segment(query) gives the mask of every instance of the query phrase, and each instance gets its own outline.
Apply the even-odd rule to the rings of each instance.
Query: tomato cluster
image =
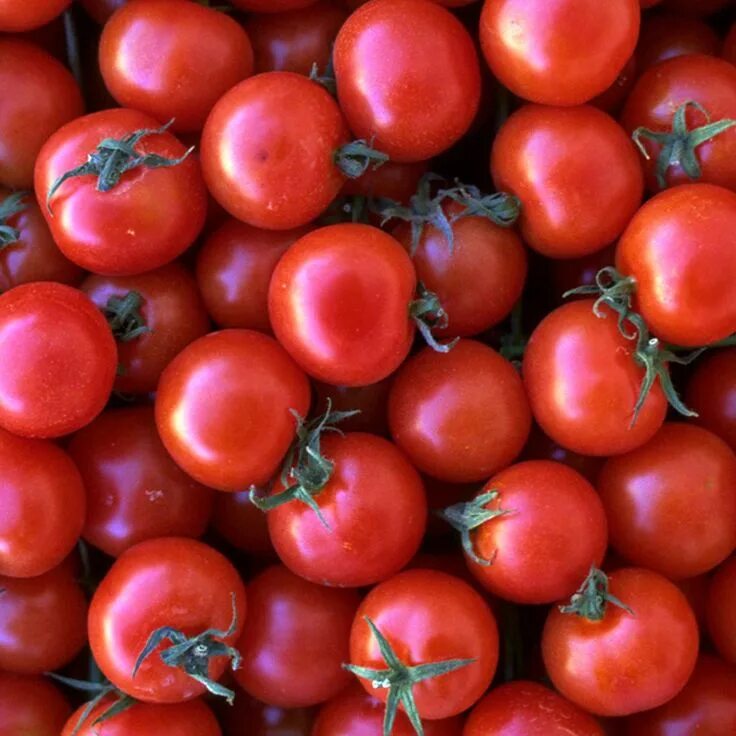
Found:
[[[728,736],[736,730],[736,5],[730,0],[187,0],[0,0],[0,736]]]

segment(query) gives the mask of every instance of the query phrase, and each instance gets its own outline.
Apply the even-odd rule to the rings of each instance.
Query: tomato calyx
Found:
[[[654,131],[642,126],[633,131],[632,139],[646,160],[650,161],[651,157],[642,140],[657,142],[661,147],[656,164],[656,176],[659,187],[663,189],[667,187],[666,174],[670,167],[680,165],[690,180],[698,180],[702,174],[700,163],[696,154],[696,148],[736,125],[736,120],[726,118],[712,122],[709,114],[702,105],[692,99],[680,105],[674,113],[671,131],[664,132]],[[706,119],[706,123],[700,127],[688,129],[686,118],[688,108],[692,108],[700,112]]]
[[[165,133],[173,123],[173,119],[159,129],[140,129],[119,139],[107,138],[102,140],[94,151],[89,154],[85,163],[64,173],[54,181],[47,194],[46,205],[49,213],[53,214],[50,203],[52,197],[67,180],[77,177],[90,175],[97,176],[96,190],[102,192],[109,192],[118,184],[124,173],[141,166],[149,169],[174,167],[182,163],[195,150],[193,145],[180,157],[172,159],[153,153],[140,153],[134,147],[146,137]]]
[[[138,292],[130,291],[124,297],[111,296],[102,311],[106,318],[116,340],[123,342],[129,342],[151,331],[140,311],[144,300]]]
[[[412,666],[408,666],[401,661],[391,645],[375,624],[368,616],[364,618],[377,642],[382,656],[387,666],[385,669],[375,669],[344,663],[343,668],[360,678],[370,680],[374,689],[384,688],[389,690],[383,724],[383,736],[391,736],[398,708],[401,704],[417,736],[423,736],[424,732],[422,723],[418,713],[413,693],[414,684],[447,674],[473,663],[474,659],[453,659]]]
[[[389,160],[389,156],[373,147],[373,140],[358,139],[341,146],[334,152],[334,161],[336,165],[345,176],[350,179],[356,179],[364,175],[369,169],[376,170]]]
[[[23,201],[29,192],[21,191],[10,193],[0,204],[0,251],[6,247],[18,241],[20,237],[20,231],[7,224],[7,221],[27,208],[28,204]]]
[[[227,656],[231,661],[232,670],[238,669],[241,661],[241,655],[235,648],[225,643],[225,639],[233,636],[237,632],[238,620],[235,593],[231,595],[232,605],[232,620],[227,631],[211,628],[191,637],[180,631],[171,627],[162,627],[151,633],[133,668],[132,676],[135,677],[142,664],[165,639],[173,643],[158,654],[165,665],[183,670],[187,675],[201,684],[212,694],[225,698],[230,705],[234,702],[235,692],[213,680],[209,676],[209,662],[212,657]]]
[[[409,304],[409,315],[428,346],[437,352],[448,353],[457,343],[459,338],[455,338],[446,343],[439,343],[433,335],[433,329],[445,329],[449,323],[449,318],[441,303],[437,294],[427,289],[420,281],[417,286],[416,298]]]
[[[489,490],[479,495],[470,501],[457,503],[437,512],[438,516],[444,520],[460,533],[463,550],[470,559],[477,564],[486,567],[492,565],[497,554],[496,549],[490,558],[482,557],[475,551],[471,533],[492,519],[512,513],[511,510],[498,508],[494,509],[487,508],[487,505],[499,498],[499,492],[495,490]]]
[[[351,195],[353,196],[338,197],[332,202],[326,211],[319,219],[320,224],[325,225],[344,223],[357,223],[370,224],[369,217],[369,198],[363,195]]]
[[[602,570],[592,566],[586,578],[580,587],[572,597],[569,604],[559,607],[560,611],[565,614],[576,615],[595,622],[600,621],[604,618],[608,604],[612,604],[620,608],[630,615],[635,615],[634,611],[627,605],[609,592],[609,578]]]
[[[333,97],[337,97],[337,86],[332,54],[326,65],[323,73],[320,73],[318,65],[315,61],[312,66],[308,78],[326,89]]]

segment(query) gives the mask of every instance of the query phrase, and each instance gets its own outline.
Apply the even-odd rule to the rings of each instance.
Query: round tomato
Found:
[[[732,664],[736,664],[736,636],[733,624],[736,616],[736,557],[732,557],[719,568],[711,580],[708,591],[707,604],[707,627],[712,641],[721,657]]]
[[[52,21],[64,11],[69,5],[72,0],[34,0],[30,3],[13,0],[0,0],[0,32],[18,33],[38,28]]]
[[[0,724],[7,735],[58,736],[70,712],[70,707],[59,691],[48,679],[40,677],[17,675],[9,673],[0,673]]]
[[[214,507],[212,518],[212,528],[233,547],[255,557],[268,558],[274,558],[275,554],[268,530],[267,516],[251,502],[249,491],[215,494]]]
[[[636,53],[629,58],[629,59],[614,82],[603,92],[592,99],[589,104],[594,106],[603,111],[613,115],[619,112],[626,100],[637,78],[638,68],[638,61]]]
[[[246,613],[246,595],[245,588],[235,568],[223,555],[201,542],[177,537],[164,537],[143,542],[128,549],[115,562],[96,590],[90,606],[88,623],[89,643],[94,657],[101,671],[116,688],[140,701],[155,703],[177,703],[197,697],[205,691],[205,685],[189,676],[193,674],[214,682],[224,673],[232,652],[222,655],[223,644],[231,649],[242,631]],[[166,663],[160,655],[182,641],[172,639],[172,631],[179,632],[183,638],[189,637],[190,647],[173,661]],[[164,631],[168,634],[158,639],[158,643],[146,656],[147,646],[155,642],[153,635]]]
[[[718,56],[721,41],[717,33],[706,22],[672,13],[657,13],[643,17],[637,50],[637,61],[640,72],[662,61],[680,56],[699,54]]]

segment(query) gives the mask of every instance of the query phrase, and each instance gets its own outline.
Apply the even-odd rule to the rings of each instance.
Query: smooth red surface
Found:
[[[18,0],[0,0],[0,31],[15,33],[35,29],[51,21],[62,13],[69,5],[72,0],[34,0],[30,2],[18,2]]]
[[[215,494],[214,507],[212,518],[212,528],[230,544],[236,548],[256,557],[274,557],[275,553],[270,539],[266,514],[251,503],[249,490],[239,492]]]
[[[0,720],[4,733],[10,736],[16,734],[34,736],[58,736],[71,710],[69,705],[56,687],[47,678],[0,673]]]
[[[657,63],[671,58],[692,54],[700,54],[718,56],[721,44],[721,40],[713,28],[705,22],[693,18],[670,13],[655,13],[643,18],[637,49],[637,60],[641,72]]]
[[[711,580],[708,592],[707,605],[707,628],[711,639],[721,657],[732,664],[736,664],[736,631],[732,623],[736,617],[736,557],[732,557],[719,568]]]

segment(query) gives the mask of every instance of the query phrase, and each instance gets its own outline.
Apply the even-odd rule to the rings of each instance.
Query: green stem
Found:
[[[572,597],[570,603],[559,607],[560,611],[565,614],[576,615],[592,621],[600,621],[604,618],[608,604],[612,604],[622,609],[631,615],[635,615],[633,610],[620,600],[609,592],[609,583],[608,576],[602,571],[594,566],[592,566],[586,578],[578,590]]]

